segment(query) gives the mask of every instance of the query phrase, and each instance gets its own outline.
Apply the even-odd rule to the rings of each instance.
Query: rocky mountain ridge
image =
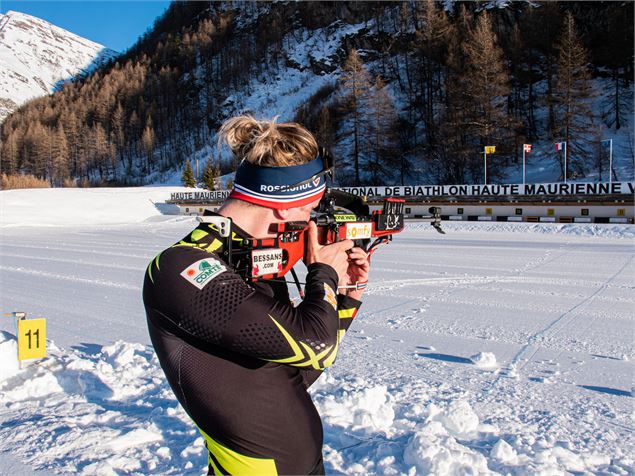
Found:
[[[12,112],[30,99],[52,93],[64,82],[79,74],[87,74],[96,67],[116,57],[118,53],[36,17],[9,10],[6,14],[0,14],[0,123]]]

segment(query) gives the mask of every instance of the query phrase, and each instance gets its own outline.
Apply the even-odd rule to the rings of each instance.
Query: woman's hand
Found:
[[[323,263],[329,265],[335,270],[338,275],[338,282],[340,285],[347,279],[347,275],[350,265],[347,251],[353,248],[354,244],[352,240],[345,240],[327,245],[323,245],[319,244],[317,226],[313,221],[310,220],[307,233],[307,246],[306,255],[304,261],[307,266],[313,263]]]
[[[346,274],[346,281],[345,285],[366,284],[368,280],[370,264],[369,262],[368,255],[362,248],[354,247],[348,254],[348,268]],[[360,289],[348,288],[340,289],[340,293],[355,299],[360,300],[364,292],[365,288]]]

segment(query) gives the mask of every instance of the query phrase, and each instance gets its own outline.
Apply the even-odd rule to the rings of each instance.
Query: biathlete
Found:
[[[149,264],[145,278],[143,296],[151,340],[166,377],[178,400],[203,435],[208,451],[209,474],[257,475],[294,474],[324,474],[322,451],[323,433],[320,417],[307,391],[325,368],[333,364],[342,338],[360,306],[363,290],[347,286],[368,281],[369,261],[366,253],[348,240],[324,246],[318,243],[316,225],[308,219],[325,191],[324,164],[314,137],[299,124],[256,120],[248,115],[229,119],[218,132],[240,162],[231,194],[217,213],[233,220],[231,240],[233,250],[239,250],[247,237],[271,238],[271,225],[291,221],[309,221],[304,261],[307,271],[304,300],[296,307],[291,302],[286,282],[273,280],[247,282],[220,256],[226,243],[213,223],[202,223],[182,240],[162,252]]]

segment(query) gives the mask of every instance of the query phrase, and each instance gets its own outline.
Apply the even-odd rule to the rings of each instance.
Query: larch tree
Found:
[[[335,143],[332,119],[330,109],[325,104],[320,110],[320,111],[316,128],[316,136],[320,144],[330,150],[332,149]]]
[[[468,40],[463,45],[465,64],[462,76],[462,93],[468,116],[468,129],[474,149],[474,156],[478,157],[479,152],[487,145],[498,145],[499,148],[508,141],[510,134],[510,122],[507,111],[507,103],[510,90],[509,85],[509,76],[506,69],[502,51],[493,32],[489,13],[483,11],[479,16],[475,27],[468,33]],[[480,167],[473,167],[472,174],[476,172]],[[481,166],[481,161],[476,162]]]
[[[69,163],[68,158],[69,154],[69,150],[65,133],[62,124],[59,123],[53,134],[50,176],[52,183],[57,186],[62,186],[64,182],[69,176]]]
[[[145,168],[148,173],[151,169],[151,165],[153,160],[153,155],[155,140],[155,135],[151,120],[149,120],[144,129],[141,139],[141,146],[145,159]]]
[[[417,5],[416,14],[417,24],[415,46],[418,58],[418,81],[420,89],[421,105],[421,117],[423,121],[427,144],[436,144],[438,127],[437,120],[437,112],[442,101],[441,92],[441,77],[442,65],[445,59],[447,40],[451,30],[448,18],[444,10],[437,7],[434,0],[426,0]]]
[[[69,164],[70,170],[69,172],[71,176],[77,176],[79,167],[78,166],[80,159],[81,150],[80,141],[80,127],[78,118],[74,110],[70,110],[65,117],[64,126],[64,130],[66,135],[69,152]]]
[[[89,135],[88,154],[89,165],[90,165],[99,172],[99,179],[104,180],[106,174],[105,169],[108,165],[109,151],[109,147],[105,131],[101,123],[94,123]]]
[[[363,142],[368,141],[367,128],[367,120],[365,112],[365,108],[371,84],[370,75],[359,56],[358,51],[352,48],[343,67],[340,82],[345,94],[344,107],[344,111],[350,120],[350,124],[348,131],[352,135],[353,143],[352,155],[354,174],[354,185],[358,187],[361,183],[360,172],[360,164],[362,157]]]
[[[518,24],[514,24],[509,40],[503,45],[506,51],[506,56],[509,60],[510,93],[508,96],[508,114],[514,126],[514,147],[512,151],[512,155],[515,163],[519,163],[519,157],[521,145],[531,133],[530,118],[527,105],[528,101],[526,91],[528,90],[527,85],[531,80],[531,76],[528,71],[527,60],[525,57],[522,35]]]
[[[133,163],[133,159],[132,159],[135,155],[135,143],[136,139],[140,137],[141,133],[140,124],[140,120],[136,110],[133,109],[128,119],[128,125],[126,129],[127,154],[129,158],[128,165],[128,169],[131,170]]]
[[[382,78],[378,76],[370,95],[368,103],[368,120],[370,139],[367,144],[370,148],[366,152],[368,168],[371,175],[371,185],[379,185],[381,176],[386,174],[387,170],[391,169],[395,164],[397,138],[396,129],[398,117],[393,100]],[[408,167],[400,166],[401,185],[404,183],[404,170]]]
[[[443,76],[443,106],[440,116],[439,141],[442,145],[435,150],[433,155],[432,172],[437,178],[437,182],[448,183],[465,183],[470,180],[475,180],[475,177],[468,177],[468,165],[474,161],[474,146],[471,142],[470,129],[469,108],[464,94],[463,73],[466,61],[464,52],[461,45],[468,41],[467,36],[472,29],[473,17],[465,5],[461,5],[456,19],[450,26],[447,45],[447,54]]]
[[[111,115],[110,120],[110,131],[111,141],[116,149],[116,155],[123,158],[123,153],[125,142],[125,135],[124,131],[125,123],[125,112],[120,102],[118,101],[116,106]]]
[[[38,121],[29,124],[25,137],[24,145],[25,149],[25,154],[24,163],[26,171],[31,173],[37,177],[44,179],[48,177],[47,171],[50,161],[50,152],[51,140],[49,130]]]
[[[0,167],[4,173],[11,174],[15,173],[18,169],[19,147],[17,133],[14,132],[10,132],[2,144],[2,153],[0,157]]]
[[[561,4],[557,2],[543,2],[539,8],[528,8],[521,24],[521,28],[524,47],[524,56],[531,66],[531,80],[528,93],[528,104],[530,120],[538,137],[546,134],[550,138],[554,137],[556,125],[556,119],[554,95],[555,81],[555,66],[557,62],[557,50],[553,47],[556,43],[562,22]],[[546,109],[546,117],[542,120],[536,116],[537,109],[544,105]],[[542,82],[546,87],[542,90],[536,87],[538,82]]]
[[[561,37],[557,47],[558,53],[557,76],[554,98],[556,103],[556,131],[559,139],[567,143],[566,156],[559,154],[559,159],[561,166],[563,177],[569,176],[569,168],[574,174],[583,175],[582,159],[589,156],[592,152],[592,140],[596,126],[589,101],[595,94],[592,86],[590,73],[588,67],[588,53],[577,34],[575,22],[572,14],[568,12],[565,18]]]

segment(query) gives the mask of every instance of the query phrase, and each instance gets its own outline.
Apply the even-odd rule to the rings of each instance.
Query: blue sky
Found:
[[[10,1],[0,0],[0,13],[5,13],[10,10],[28,14],[38,17],[78,35],[101,44],[119,52],[123,52],[134,44],[138,37],[153,25],[155,19],[165,11],[171,2],[167,1],[142,0],[132,1],[55,1],[51,0],[31,1]]]

